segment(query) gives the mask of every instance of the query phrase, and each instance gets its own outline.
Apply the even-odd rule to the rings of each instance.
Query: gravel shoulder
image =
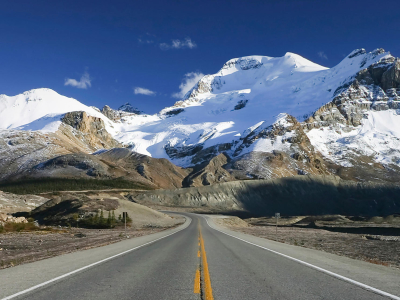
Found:
[[[371,235],[360,233],[340,232],[325,229],[315,228],[308,228],[292,226],[277,227],[270,225],[252,225],[252,223],[257,223],[254,219],[250,219],[246,222],[236,217],[221,218],[214,219],[214,222],[231,230],[279,242],[326,252],[379,265],[397,268],[400,268],[400,240],[399,236]],[[340,227],[343,232],[346,228]]]
[[[121,241],[126,240],[124,227],[112,229],[93,229],[71,228],[55,228],[51,231],[41,231],[0,234],[0,269],[7,268],[48,258],[68,253],[103,246]],[[127,234],[130,239],[147,235],[163,231],[167,229],[174,228],[178,226],[184,222],[184,218],[178,217],[174,217],[169,225],[159,226],[154,226],[147,228],[127,228]]]

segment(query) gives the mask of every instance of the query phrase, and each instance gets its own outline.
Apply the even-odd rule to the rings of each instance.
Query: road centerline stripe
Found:
[[[200,271],[201,270],[197,269],[195,275],[194,288],[194,292],[195,294],[199,294],[200,292]]]
[[[327,274],[338,279],[342,280],[360,287],[380,295],[388,297],[395,300],[400,300],[400,297],[397,296],[378,289],[349,278],[327,270],[301,260],[265,247],[259,245],[245,240],[240,238],[224,232],[216,228],[211,226],[208,221],[208,218],[202,216],[206,221],[208,226],[213,229],[224,234],[249,244],[263,249],[273,253],[284,257],[304,265],[322,272]]]
[[[201,251],[202,263],[202,267],[204,283],[205,287],[204,288],[205,299],[208,300],[214,300],[212,292],[211,281],[209,273],[207,260],[203,237],[200,229],[200,237]]]

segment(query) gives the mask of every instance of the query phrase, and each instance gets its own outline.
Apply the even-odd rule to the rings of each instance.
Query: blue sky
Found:
[[[269,0],[261,1],[151,1],[101,1],[76,1],[6,0],[0,2],[0,94],[15,95],[34,88],[47,87],[53,89],[59,93],[77,99],[85,104],[101,107],[107,104],[115,108],[127,102],[148,113],[154,113],[176,101],[200,75],[216,73],[226,61],[232,58],[250,55],[282,56],[287,52],[294,52],[317,63],[330,67],[334,66],[346,55],[356,48],[365,48],[368,52],[381,47],[400,57],[400,1],[385,0],[377,1],[301,1]]]

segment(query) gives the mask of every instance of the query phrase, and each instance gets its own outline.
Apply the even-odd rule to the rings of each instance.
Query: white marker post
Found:
[[[277,234],[278,220],[280,217],[280,213],[275,213],[276,223],[276,236]]]

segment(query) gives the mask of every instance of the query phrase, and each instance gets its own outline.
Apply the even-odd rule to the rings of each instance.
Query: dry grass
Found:
[[[22,223],[8,222],[3,225],[0,225],[0,234],[4,233],[23,232],[36,232],[34,231],[43,232],[58,232],[60,231],[56,229],[51,227],[40,227],[36,226],[34,222]]]
[[[383,262],[379,260],[375,259],[365,259],[366,262],[372,263],[378,265],[386,266],[390,266],[391,265],[387,262]]]

